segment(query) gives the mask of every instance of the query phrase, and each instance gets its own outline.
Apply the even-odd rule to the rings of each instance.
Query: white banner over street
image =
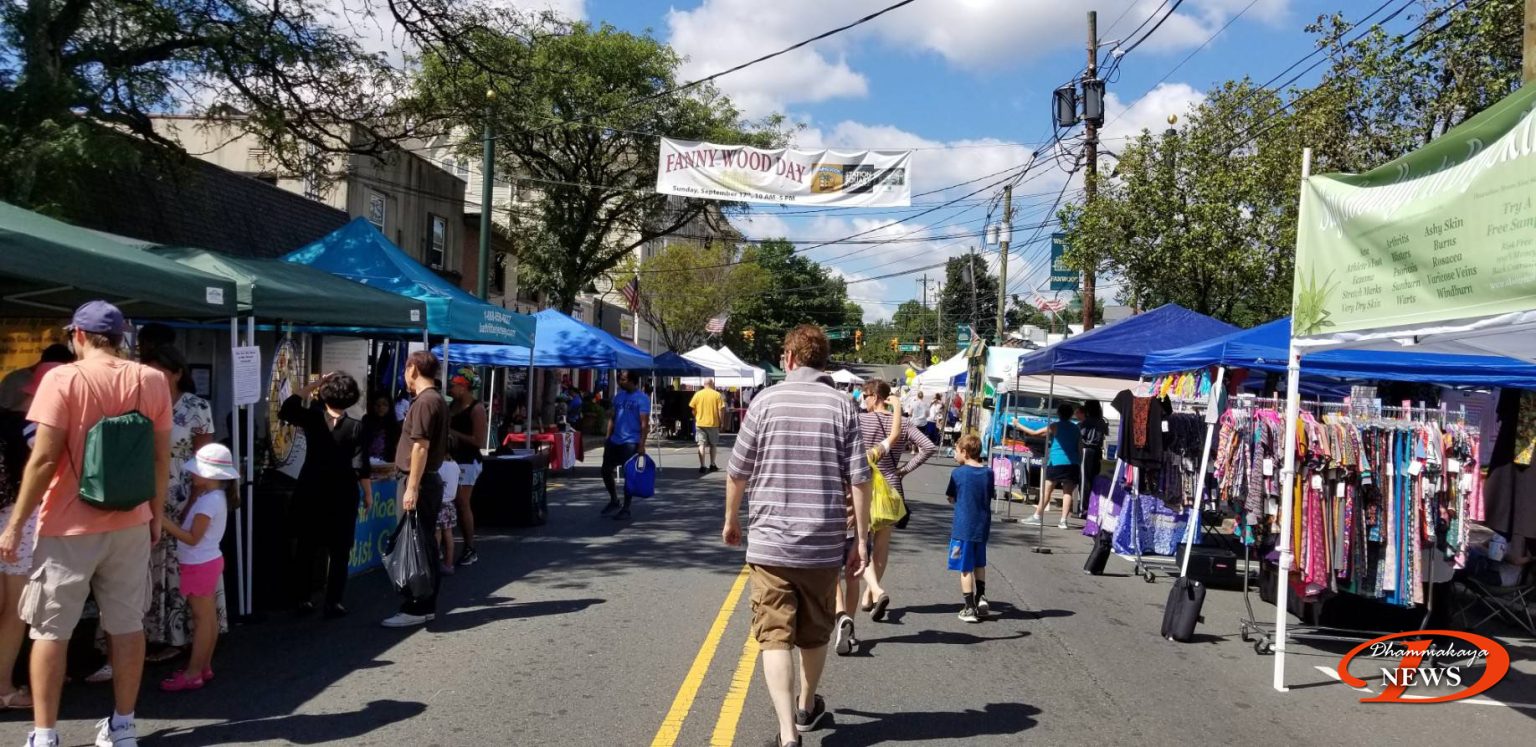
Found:
[[[743,146],[730,146],[661,138],[657,192],[701,199],[778,204],[899,207],[911,205],[910,151],[803,151],[787,149],[766,150]]]

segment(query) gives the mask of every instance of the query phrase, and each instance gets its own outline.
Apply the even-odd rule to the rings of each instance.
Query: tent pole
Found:
[[[1192,516],[1186,532],[1185,555],[1180,567],[1180,578],[1186,577],[1194,540],[1197,534],[1202,513],[1207,471],[1210,466],[1210,453],[1220,413],[1209,407],[1207,414],[1207,431],[1205,436],[1200,468],[1196,475],[1196,499]],[[1214,395],[1213,400],[1220,401],[1219,393],[1224,385],[1226,368],[1221,366],[1218,371],[1212,391]]]
[[[245,504],[243,500],[235,515],[236,573],[237,584],[236,595],[236,610],[239,615],[247,614],[243,581],[245,573],[244,539],[241,530]],[[241,405],[235,404],[232,397],[231,423],[230,430],[232,453],[237,465],[242,461]],[[235,348],[239,347],[239,320],[233,315],[230,319],[230,342],[232,355]],[[239,489],[243,492],[247,486],[241,485]]]
[[[526,391],[526,397],[525,428],[526,444],[529,449],[534,448],[532,424],[533,424],[534,394],[533,388],[535,372],[535,353],[533,343],[530,340],[530,355]]]
[[[1275,637],[1273,643],[1275,658],[1272,684],[1275,690],[1282,692],[1288,691],[1285,681],[1285,660],[1287,645],[1289,574],[1293,564],[1293,549],[1291,539],[1293,516],[1296,447],[1300,397],[1300,352],[1295,343],[1296,333],[1293,314],[1288,358],[1285,435],[1282,447],[1285,451],[1280,483],[1282,492],[1281,501],[1280,533],[1278,542],[1279,568],[1277,581]],[[1305,148],[1302,157],[1302,190],[1310,175],[1312,152],[1311,148]]]
[[[247,507],[245,515],[249,540],[246,546],[246,569],[244,595],[247,614],[252,614],[254,610],[253,590],[254,564],[254,450],[249,446],[254,444],[254,408],[248,406],[245,427],[247,448],[245,458],[246,485],[243,489],[246,496],[252,499],[246,502]],[[256,345],[256,332],[254,315],[247,318],[247,343],[252,346]],[[269,402],[268,407],[274,406]]]
[[[451,379],[450,368],[451,338],[445,337],[443,345],[442,376],[441,387],[442,385],[442,391],[446,392],[448,388],[448,384]]]
[[[1039,493],[1040,497],[1036,515],[1039,519],[1038,530],[1038,540],[1034,552],[1044,554],[1051,554],[1051,548],[1044,547],[1044,524],[1046,520],[1048,495],[1046,489],[1047,481],[1047,474],[1049,470],[1051,438],[1048,432],[1040,469],[1041,473]],[[1054,403],[1055,374],[1053,370],[1050,375],[1050,381],[1048,389],[1048,396],[1047,417],[1049,417],[1050,405]],[[1072,497],[1063,491],[1064,505],[1070,505]]]

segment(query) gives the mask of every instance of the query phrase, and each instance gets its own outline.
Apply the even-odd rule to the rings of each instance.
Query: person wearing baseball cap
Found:
[[[477,562],[478,554],[474,545],[475,528],[471,502],[474,486],[481,471],[481,450],[485,443],[488,429],[488,418],[485,406],[475,398],[481,383],[474,367],[465,366],[457,369],[449,381],[449,393],[452,398],[450,409],[450,456],[459,466],[459,479],[453,503],[457,521],[464,543],[464,550],[457,560],[458,565],[467,566]],[[450,531],[444,540],[444,562],[453,563],[453,539]]]
[[[170,466],[171,407],[170,388],[161,373],[120,356],[127,325],[120,310],[106,301],[91,301],[78,308],[66,330],[79,361],[50,370],[39,381],[27,419],[37,424],[36,442],[23,474],[15,508],[0,535],[0,562],[17,562],[26,520],[34,509],[39,509],[34,567],[50,569],[30,580],[18,612],[31,629],[34,727],[28,743],[41,747],[59,744],[57,723],[69,638],[80,618],[88,595],[93,593],[101,612],[101,625],[109,637],[114,673],[115,712],[98,722],[97,744],[137,747],[134,713],[145,659],[144,613],[149,595],[148,563],[151,545],[160,538]],[[125,510],[105,510],[81,498],[79,465],[84,459],[87,433],[102,420],[138,411],[154,426],[153,481],[141,503]]]

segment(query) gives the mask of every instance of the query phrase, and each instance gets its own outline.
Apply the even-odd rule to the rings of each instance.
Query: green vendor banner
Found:
[[[1527,86],[1419,150],[1361,175],[1314,175],[1303,182],[1301,193],[1293,305],[1294,336],[1324,338],[1341,333],[1444,322],[1536,309],[1536,111],[1536,86]]]

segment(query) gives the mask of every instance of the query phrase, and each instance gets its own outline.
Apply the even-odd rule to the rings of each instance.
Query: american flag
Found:
[[[630,312],[636,312],[640,302],[640,293],[638,277],[635,277],[627,284],[621,288],[621,293],[627,301]]]
[[[1059,312],[1067,309],[1067,302],[1059,299],[1049,300],[1037,295],[1033,300],[1033,304],[1038,309],[1044,312]]]
[[[722,314],[714,317],[709,320],[706,325],[706,330],[708,334],[717,335],[723,333],[728,319],[728,314]]]

